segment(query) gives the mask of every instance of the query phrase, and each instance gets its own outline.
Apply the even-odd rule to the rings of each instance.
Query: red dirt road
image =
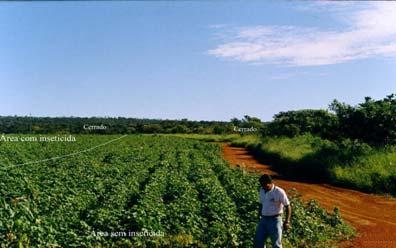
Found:
[[[353,240],[342,243],[340,247],[356,247],[385,248],[396,248],[396,199],[368,194],[357,191],[332,186],[325,184],[314,184],[277,179],[274,183],[287,190],[295,188],[302,196],[303,200],[315,199],[324,207],[329,211],[333,211],[334,207],[339,207],[342,218],[354,226],[358,233],[358,237]],[[245,169],[250,172],[265,173],[276,175],[270,166],[262,164],[255,159],[245,148],[232,147],[227,144],[222,144],[222,150],[224,159],[235,165]]]

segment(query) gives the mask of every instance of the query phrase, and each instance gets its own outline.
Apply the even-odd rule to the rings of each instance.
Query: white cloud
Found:
[[[396,57],[396,3],[390,2],[376,2],[368,4],[364,9],[360,8],[352,13],[348,7],[348,16],[346,26],[341,30],[323,30],[314,27],[310,28],[295,26],[258,26],[242,27],[232,30],[224,30],[227,35],[222,44],[207,52],[211,55],[245,62],[256,63],[281,64],[293,66],[311,66],[336,64],[354,60],[381,56]]]
[[[293,79],[297,77],[302,78],[304,77],[308,78],[317,77],[321,77],[328,76],[328,74],[326,73],[321,73],[303,72],[291,72],[287,73],[282,73],[273,75],[268,78],[271,80],[278,80],[282,81],[284,80]]]

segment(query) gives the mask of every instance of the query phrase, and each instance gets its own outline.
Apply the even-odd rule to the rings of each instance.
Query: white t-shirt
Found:
[[[288,198],[284,190],[274,185],[273,186],[271,190],[267,192],[262,188],[260,188],[259,197],[260,195],[260,202],[262,205],[262,209],[261,214],[264,216],[271,216],[283,213],[283,210],[284,206],[288,206],[290,203]]]

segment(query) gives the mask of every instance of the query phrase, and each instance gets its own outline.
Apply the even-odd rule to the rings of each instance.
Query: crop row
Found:
[[[221,157],[219,146],[181,138],[156,136],[143,136],[138,135],[128,137],[102,147],[62,159],[52,160],[15,167],[10,166],[83,150],[113,139],[116,136],[77,136],[77,143],[69,144],[55,143],[51,145],[44,143],[1,143],[0,174],[0,247],[200,247],[251,247],[257,220],[258,199],[257,192],[257,177],[244,173],[237,169],[231,169]],[[337,216],[329,216],[314,205],[313,212],[305,215],[303,203],[292,199],[299,208],[296,212],[303,221],[293,220],[299,228],[285,241],[297,246],[303,234],[311,238],[303,244],[312,244],[313,240],[322,242],[326,237],[337,238],[338,233],[345,234],[347,229],[336,229],[342,223]],[[154,232],[163,235],[155,236],[135,236],[131,233]],[[314,235],[319,229],[331,233],[331,235]],[[309,226],[310,237],[304,230]]]

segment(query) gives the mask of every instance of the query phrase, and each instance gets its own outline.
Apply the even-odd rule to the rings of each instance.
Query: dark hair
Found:
[[[259,181],[262,185],[263,183],[266,184],[272,183],[272,179],[270,175],[266,174],[263,174],[259,179]]]

